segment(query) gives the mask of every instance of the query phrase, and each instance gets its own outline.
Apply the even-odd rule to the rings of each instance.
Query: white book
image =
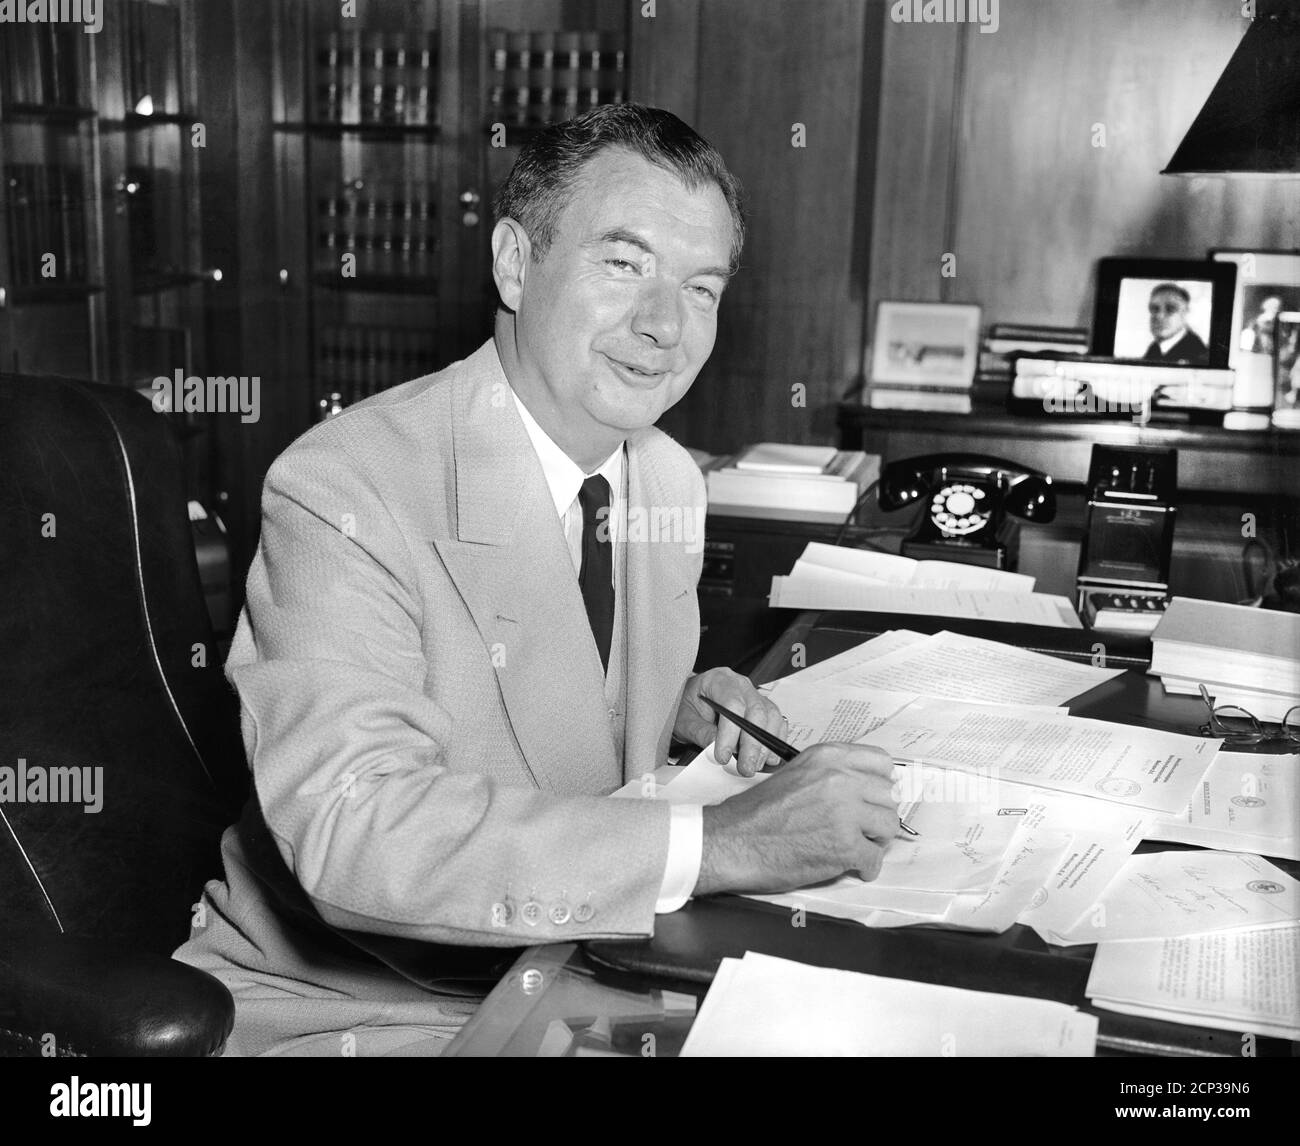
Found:
[[[894,409],[949,413],[968,414],[972,411],[971,399],[967,391],[956,391],[948,393],[900,388],[869,386],[865,392],[866,405],[872,409]]]
[[[1188,678],[1166,675],[1160,677],[1165,691],[1176,695],[1199,696],[1202,683],[1217,707],[1236,706],[1244,709],[1262,721],[1279,723],[1290,709],[1300,704],[1300,691],[1290,693],[1246,688],[1209,679]]]
[[[1262,692],[1300,695],[1300,614],[1223,603],[1175,597],[1152,634],[1153,650],[1150,673],[1193,681],[1209,676],[1222,685]]]
[[[735,460],[734,465],[737,469],[767,473],[784,474],[822,474],[838,454],[836,447],[763,442],[755,445],[742,452]]]

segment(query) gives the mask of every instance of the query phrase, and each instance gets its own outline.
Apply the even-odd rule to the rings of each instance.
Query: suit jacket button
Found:
[[[513,908],[510,904],[503,902],[497,902],[492,905],[491,912],[491,918],[494,926],[503,927],[509,925],[513,918],[514,914]]]
[[[530,926],[535,926],[541,921],[543,914],[543,909],[541,904],[533,899],[521,905],[520,916],[523,922]]]
[[[558,926],[561,926],[568,923],[572,914],[569,907],[566,903],[557,903],[550,908],[549,917],[552,923]]]
[[[589,922],[594,915],[594,908],[588,903],[584,902],[576,906],[573,913],[573,917],[577,923],[582,924]]]

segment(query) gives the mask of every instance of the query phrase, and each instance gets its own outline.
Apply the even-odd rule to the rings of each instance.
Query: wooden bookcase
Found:
[[[201,258],[198,164],[204,129],[195,102],[194,0],[125,0],[102,6],[103,30],[88,36],[78,24],[6,24],[0,28],[0,162],[4,170],[0,233],[0,368],[30,374],[55,373],[147,388],[156,376],[200,372],[204,361],[204,287],[221,276]]]
[[[511,167],[523,139],[543,123],[628,96],[625,61],[629,4],[618,2],[592,7],[599,18],[589,24],[568,5],[436,0],[370,0],[345,17],[337,4],[308,0],[276,0],[273,11],[270,93],[280,282],[283,287],[283,323],[298,432],[327,412],[466,356],[490,334],[495,297],[489,272],[490,195]]]

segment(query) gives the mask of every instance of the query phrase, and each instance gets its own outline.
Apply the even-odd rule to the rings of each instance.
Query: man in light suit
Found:
[[[871,879],[898,824],[887,755],[853,745],[819,745],[754,789],[709,810],[607,795],[664,763],[670,742],[709,743],[747,775],[767,762],[763,748],[712,716],[708,696],[780,733],[782,715],[742,677],[722,668],[691,677],[700,629],[695,588],[702,564],[704,484],[689,455],[652,425],[687,390],[713,347],[719,303],[744,238],[738,187],[714,149],[669,113],[627,105],[601,109],[543,132],[524,149],[499,198],[492,266],[501,301],[493,338],[466,360],[370,399],[306,434],[275,462],[265,482],[261,539],[226,672],[240,695],[255,796],[223,842],[226,882],[209,884],[181,958],[218,974],[237,997],[231,1053],[435,1053],[475,1006],[472,997],[512,948],[553,941],[651,934],[656,914],[715,890],[782,890],[853,871]]]

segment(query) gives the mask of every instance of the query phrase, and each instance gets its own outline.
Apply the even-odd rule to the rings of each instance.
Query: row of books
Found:
[[[430,186],[378,187],[364,196],[352,192],[322,197],[317,201],[317,268],[336,273],[345,254],[354,255],[356,276],[427,277],[435,272],[437,243],[434,191]]]
[[[490,85],[488,119],[512,126],[538,126],[562,121],[598,105],[625,102],[627,85],[626,46],[622,35],[608,32],[510,32],[495,29],[488,34]]]
[[[0,97],[6,105],[13,104],[78,106],[82,100],[83,50],[84,33],[82,26],[71,23],[24,23],[6,25],[0,39]]]
[[[422,376],[434,370],[434,336],[429,330],[394,327],[341,324],[321,329],[317,347],[316,380],[323,395],[337,394],[341,405],[351,404],[391,386]]]
[[[85,202],[82,172],[78,167],[46,164],[5,164],[3,171],[8,237],[14,285],[20,286],[54,282],[64,284],[85,282],[87,275],[87,244]],[[46,258],[52,254],[53,264]]]
[[[881,458],[858,451],[841,451],[829,446],[805,446],[780,443],[760,443],[733,457],[712,458],[704,467],[710,512],[736,516],[843,524],[862,496],[879,475]]]
[[[999,387],[1004,401],[1008,397],[1014,375],[1014,355],[1026,353],[1046,353],[1079,355],[1088,353],[1090,335],[1085,328],[1023,324],[997,323],[992,325],[982,343],[975,383],[985,382]]]
[[[438,41],[436,32],[420,34],[350,31],[329,32],[317,40],[313,78],[314,118],[325,123],[428,126],[437,124]]]
[[[1087,330],[1080,328],[1010,323],[991,324],[980,344],[975,372],[923,385],[871,382],[865,392],[865,403],[872,409],[901,409],[933,412],[970,413],[973,404],[1006,406],[1011,395],[1015,355],[1028,353],[1087,354],[1089,337]]]

